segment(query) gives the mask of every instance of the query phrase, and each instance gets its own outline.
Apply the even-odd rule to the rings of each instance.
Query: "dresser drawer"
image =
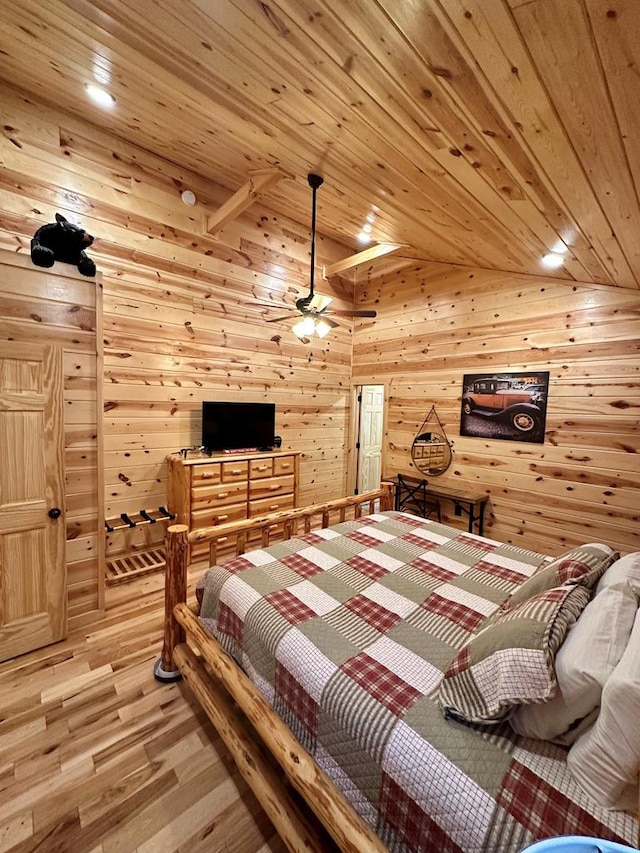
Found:
[[[247,485],[246,480],[238,483],[234,483],[208,484],[199,486],[191,490],[191,510],[197,510],[207,508],[212,508],[245,502],[247,499]]]
[[[205,465],[195,465],[192,469],[192,485],[197,485],[205,483],[221,483],[221,466],[218,462]]]
[[[222,482],[224,483],[241,481],[246,481],[248,476],[248,465],[247,461],[237,462],[229,461],[222,463]]]
[[[294,508],[294,498],[293,493],[279,496],[277,495],[257,500],[252,500],[249,505],[249,517],[255,517]]]
[[[214,508],[194,509],[191,514],[191,527],[195,529],[205,527],[246,519],[246,503],[241,503],[218,508]]]
[[[284,475],[286,476],[266,478],[250,482],[249,487],[249,497],[251,501],[261,498],[286,494],[294,492],[294,479],[293,475]]]
[[[249,476],[251,480],[253,480],[268,477],[272,477],[274,473],[273,466],[273,459],[259,459],[257,460],[251,460],[249,466]]]
[[[287,474],[293,475],[295,471],[295,456],[284,456],[282,457],[275,457],[273,460],[273,472],[274,476],[279,476]]]
[[[168,506],[180,521],[195,530],[243,520],[247,518],[294,509],[297,503],[299,464],[299,452],[288,451],[206,455],[185,458],[173,453],[169,458]],[[209,549],[207,543],[192,543],[189,549],[190,558],[206,558]],[[221,546],[219,554],[234,548],[234,537],[230,535],[226,544]],[[282,526],[273,526],[271,532],[275,542],[282,538]],[[251,535],[251,544],[259,544],[262,537],[259,531]]]

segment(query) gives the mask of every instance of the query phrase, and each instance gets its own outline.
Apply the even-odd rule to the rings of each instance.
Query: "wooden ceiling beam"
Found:
[[[260,195],[264,193],[285,178],[292,178],[291,175],[279,169],[261,169],[249,171],[249,179],[215,213],[208,217],[206,229],[208,234],[214,234],[221,230],[228,223],[236,218],[256,201]]]
[[[323,276],[326,278],[351,269],[374,260],[385,255],[392,253],[404,248],[407,248],[407,244],[389,243],[380,243],[353,255],[329,265],[323,268]]]

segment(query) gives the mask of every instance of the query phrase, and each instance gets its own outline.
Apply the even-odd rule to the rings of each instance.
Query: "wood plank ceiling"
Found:
[[[318,197],[318,230],[343,242],[355,252],[372,244],[359,244],[355,237],[368,222],[372,241],[406,244],[400,256],[638,288],[640,284],[640,2],[634,0],[214,0],[0,0],[0,80],[82,117],[213,181],[233,195],[247,180],[250,171],[278,167],[291,175],[265,194],[263,204],[302,223],[309,222],[310,194],[305,174],[316,170],[326,178]],[[110,111],[94,106],[85,96],[84,85],[93,81],[108,85],[117,101]],[[551,273],[541,265],[541,256],[561,243],[568,247],[565,266]]]

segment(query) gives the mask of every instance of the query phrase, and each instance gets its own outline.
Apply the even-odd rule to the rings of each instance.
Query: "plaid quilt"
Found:
[[[235,658],[300,741],[390,849],[402,853],[514,853],[539,838],[565,834],[587,835],[634,844],[638,823],[628,814],[602,809],[576,785],[566,767],[565,748],[517,736],[506,723],[486,727],[445,720],[436,696],[442,674],[461,646],[546,557],[407,514],[388,511],[338,525],[233,558],[207,571],[198,588],[203,624]]]

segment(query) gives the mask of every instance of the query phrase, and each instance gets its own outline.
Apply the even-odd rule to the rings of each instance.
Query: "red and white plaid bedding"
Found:
[[[627,814],[603,810],[578,787],[567,770],[565,748],[516,736],[506,722],[498,726],[467,726],[445,719],[435,697],[442,674],[463,643],[545,557],[407,514],[387,512],[322,530],[229,560],[207,571],[198,588],[203,624],[236,659],[300,741],[392,851],[435,853],[513,853],[540,838],[564,834],[581,834],[635,844],[638,822]]]

